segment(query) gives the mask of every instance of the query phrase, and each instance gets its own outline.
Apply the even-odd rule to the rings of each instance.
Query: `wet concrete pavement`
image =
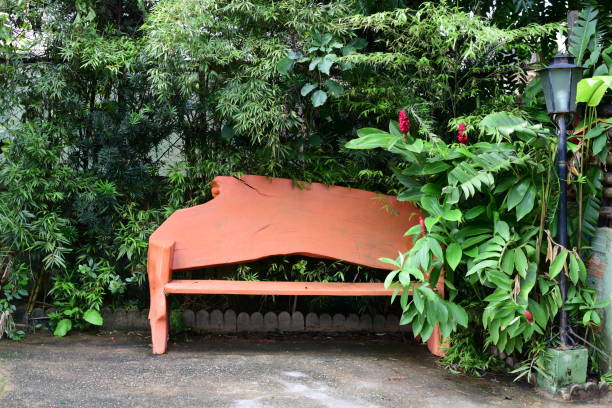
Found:
[[[453,374],[440,367],[424,346],[405,342],[395,336],[315,336],[291,335],[270,337],[200,336],[172,345],[168,354],[160,356],[150,355],[149,340],[144,334],[103,333],[99,334],[74,334],[62,339],[40,333],[31,335],[23,342],[0,341],[0,407],[160,407],[315,408],[433,407],[440,408],[463,407],[612,407],[612,398],[589,403],[568,404],[543,398],[528,386],[514,383],[504,377],[472,378]]]

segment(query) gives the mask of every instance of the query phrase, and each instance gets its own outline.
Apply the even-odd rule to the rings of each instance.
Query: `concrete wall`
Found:
[[[590,260],[588,270],[588,280],[590,285],[598,291],[600,301],[608,301],[609,305],[604,309],[602,319],[602,331],[601,333],[607,354],[612,356],[612,228],[599,228],[592,243],[593,249],[593,255]],[[612,362],[602,358],[602,363],[605,364],[602,368],[603,372],[612,370]]]

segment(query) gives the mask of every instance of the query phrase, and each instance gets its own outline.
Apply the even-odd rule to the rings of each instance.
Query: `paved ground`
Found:
[[[529,386],[513,384],[506,378],[489,377],[480,379],[454,375],[436,365],[424,346],[407,343],[391,336],[344,337],[292,335],[273,337],[198,337],[186,342],[173,345],[169,354],[153,357],[149,351],[148,340],[144,335],[107,333],[97,335],[75,334],[61,340],[42,333],[29,336],[23,343],[0,340],[0,407],[181,407],[290,408],[427,407],[445,408],[466,407],[560,407],[568,405],[545,399],[537,394]],[[596,407],[612,406],[612,400],[609,396],[606,400],[588,404],[571,404],[572,408],[579,406]]]

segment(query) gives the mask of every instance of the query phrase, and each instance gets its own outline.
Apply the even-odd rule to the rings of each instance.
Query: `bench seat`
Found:
[[[302,296],[391,296],[395,290],[385,288],[383,283],[304,282],[266,281],[244,281],[222,280],[173,280],[164,285],[165,294],[215,294],[238,295],[277,295]]]

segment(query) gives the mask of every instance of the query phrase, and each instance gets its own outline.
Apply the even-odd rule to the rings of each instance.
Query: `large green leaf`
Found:
[[[70,319],[63,319],[58,322],[58,323],[54,331],[54,336],[61,337],[63,337],[70,331],[72,327],[72,323]]]
[[[596,29],[597,25],[597,10],[588,7],[581,12],[572,29],[569,39],[568,51],[576,57],[575,65],[582,65],[585,54],[589,49],[594,50]]]
[[[516,132],[523,132],[532,135],[536,134],[534,126],[530,124],[527,120],[517,117],[505,112],[495,112],[488,115],[480,122],[479,127],[484,130],[489,134],[494,136],[500,134],[507,137]]]
[[[396,136],[393,136],[387,133],[381,133],[374,133],[363,136],[356,139],[351,140],[346,143],[345,147],[352,149],[365,149],[384,148],[386,149],[394,143],[395,143],[400,139]]]
[[[595,76],[591,78],[586,78],[578,82],[576,98],[577,102],[586,102],[588,106],[598,106],[607,90],[612,87],[612,76]]]
[[[103,318],[102,317],[98,311],[93,309],[89,309],[84,313],[83,318],[86,321],[91,324],[99,326],[102,326],[103,322]]]

